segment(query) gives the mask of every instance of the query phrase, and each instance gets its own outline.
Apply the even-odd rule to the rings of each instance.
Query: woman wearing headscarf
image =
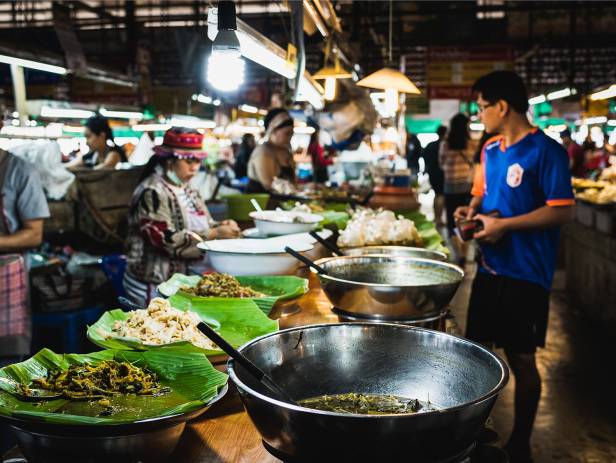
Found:
[[[281,108],[277,108],[269,111],[265,118],[264,123],[266,130],[265,143],[257,146],[251,156],[248,165],[248,173],[249,183],[246,192],[255,193],[261,193],[270,191],[274,178],[280,178],[285,180],[294,181],[295,177],[295,165],[290,147],[290,141],[293,134],[293,120],[287,111]]]
[[[187,273],[189,265],[201,261],[201,254],[196,245],[199,241],[216,239],[235,238],[240,236],[240,229],[234,221],[228,220],[218,224],[214,222],[197,190],[190,186],[189,182],[197,173],[206,154],[202,149],[203,135],[191,129],[172,128],[165,133],[162,145],[154,148],[154,154],[144,169],[140,183],[134,192],[129,211],[129,230],[126,244],[127,268],[124,278],[124,286],[129,297],[138,304],[146,305],[154,295],[156,286],[170,278],[175,273]]]
[[[97,169],[102,169],[106,168],[111,169],[115,168],[116,164],[120,162],[127,162],[127,158],[123,149],[115,144],[113,140],[113,135],[107,119],[101,115],[96,115],[91,117],[86,121],[84,134],[89,151],[86,155],[80,156],[66,164],[67,169],[82,167]]]

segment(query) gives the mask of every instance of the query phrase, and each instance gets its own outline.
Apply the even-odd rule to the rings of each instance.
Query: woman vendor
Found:
[[[170,278],[175,273],[186,273],[190,264],[195,264],[201,260],[201,254],[196,245],[199,241],[240,237],[240,229],[234,221],[229,220],[216,224],[211,217],[200,194],[189,185],[189,181],[196,175],[206,154],[202,149],[203,135],[191,129],[171,128],[165,133],[162,145],[154,148],[154,154],[144,169],[140,183],[133,195],[128,216],[129,228],[126,245],[127,267],[124,279],[124,286],[129,297],[135,302],[145,306],[154,295],[156,286]]]
[[[293,134],[293,120],[287,111],[281,108],[276,108],[269,111],[265,118],[264,123],[266,131],[266,142],[257,146],[251,155],[247,170],[249,181],[247,192],[252,193],[263,193],[271,190],[273,180],[277,177],[292,182],[295,178],[295,165],[290,148],[290,141]]]
[[[123,149],[114,143],[111,129],[106,118],[100,115],[96,115],[89,118],[85,124],[85,136],[87,145],[90,151],[87,154],[80,156],[65,165],[69,169],[81,167],[97,169],[113,169],[120,162],[127,162],[127,158]]]

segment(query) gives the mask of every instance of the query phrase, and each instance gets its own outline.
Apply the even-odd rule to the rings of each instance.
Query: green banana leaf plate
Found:
[[[48,349],[43,349],[26,361],[8,366],[0,370],[0,401],[0,417],[4,417],[10,421],[13,419],[67,425],[88,425],[98,426],[148,422],[152,420],[187,414],[207,407],[214,401],[219,399],[226,388],[227,375],[215,369],[203,353],[169,349],[140,352],[121,350],[105,350],[88,354],[57,354]],[[111,416],[100,416],[103,406],[94,401],[75,401],[62,398],[37,402],[21,400],[14,392],[15,383],[29,385],[34,378],[46,377],[48,371],[67,370],[70,365],[88,363],[95,365],[105,360],[127,361],[140,367],[144,367],[157,374],[161,384],[170,388],[170,392],[157,396],[123,395],[108,397],[115,411]]]
[[[269,319],[258,306],[251,299],[227,298],[204,298],[192,297],[184,293],[172,296],[169,300],[172,306],[180,310],[189,310],[198,314],[200,318],[215,330],[235,348],[255,338],[278,330],[278,321]],[[88,328],[87,333],[88,339],[100,347],[110,349],[145,351],[172,349],[178,349],[190,352],[199,352],[211,357],[224,354],[222,350],[208,350],[197,347],[187,342],[178,342],[157,346],[146,344],[135,338],[123,338],[116,335],[112,329],[115,322],[126,320],[130,314],[120,309],[114,309],[104,313],[98,321]]]
[[[272,308],[277,301],[282,301],[292,299],[300,296],[307,292],[308,288],[308,280],[294,276],[236,276],[237,280],[244,286],[248,286],[256,291],[267,295],[267,297],[257,298],[250,298],[266,315],[269,314]],[[187,297],[197,297],[200,299],[212,299],[214,298],[196,296],[182,291],[180,287],[184,286],[195,287],[200,279],[200,275],[186,275],[175,272],[170,279],[159,285],[157,289],[159,293],[166,297],[170,297],[177,294],[181,294]],[[246,300],[238,298],[225,298],[229,300]]]

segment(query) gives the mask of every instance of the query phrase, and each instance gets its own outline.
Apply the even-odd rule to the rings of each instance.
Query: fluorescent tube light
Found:
[[[483,123],[470,123],[469,126],[470,130],[477,131],[481,131],[485,130],[485,127]]]
[[[91,117],[95,114],[93,111],[77,109],[63,108],[55,108],[47,106],[43,106],[40,113],[41,117],[54,118],[62,118],[85,119]]]
[[[616,84],[613,84],[608,88],[604,90],[594,93],[590,95],[590,99],[593,101],[612,98],[616,96]]]
[[[108,110],[104,108],[100,108],[100,114],[104,116],[109,118],[130,119],[142,120],[144,118],[144,114],[140,112],[122,111],[118,111]]]
[[[606,123],[610,126],[616,126],[616,119],[611,119],[613,120],[610,120]]]
[[[245,104],[241,105],[239,107],[240,110],[249,113],[254,113],[254,114],[258,113],[258,109],[257,107]]]
[[[578,92],[575,89],[567,88],[559,90],[555,91],[554,91],[547,94],[547,100],[551,101],[552,100],[564,98],[573,95],[574,95]]]
[[[534,105],[542,103],[546,101],[546,96],[544,95],[539,95],[534,97],[533,97],[528,100],[529,105]]]
[[[57,74],[63,75],[67,74],[67,69],[63,67],[54,65],[47,64],[39,62],[5,55],[0,55],[0,62],[5,63],[11,65],[11,64],[23,67],[47,72]]]
[[[607,117],[603,116],[596,116],[598,117],[593,117],[587,118],[583,120],[583,123],[588,125],[595,124],[599,124],[606,123],[607,121]]]
[[[309,134],[309,135],[315,132],[315,128],[313,127],[308,126],[306,127],[294,127],[294,130],[293,130],[295,134]]]
[[[132,126],[132,130],[138,132],[165,131],[172,127],[171,126],[170,124],[137,124]]]

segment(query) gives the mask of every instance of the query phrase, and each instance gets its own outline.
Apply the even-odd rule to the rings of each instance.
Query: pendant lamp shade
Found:
[[[357,82],[357,85],[370,88],[383,90],[390,89],[394,89],[401,93],[420,94],[420,90],[412,83],[412,81],[401,72],[391,68],[386,67],[371,74]]]

